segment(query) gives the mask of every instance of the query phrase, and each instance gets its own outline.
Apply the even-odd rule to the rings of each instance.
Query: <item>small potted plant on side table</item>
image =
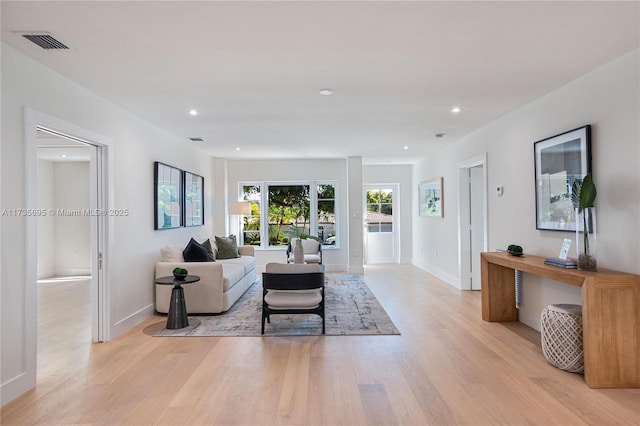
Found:
[[[186,269],[182,268],[175,268],[173,271],[173,275],[176,280],[183,280],[187,277],[188,273],[188,272]]]

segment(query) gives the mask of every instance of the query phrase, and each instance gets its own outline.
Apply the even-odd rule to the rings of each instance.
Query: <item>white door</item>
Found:
[[[471,284],[471,290],[481,290],[480,259],[480,254],[484,249],[484,196],[483,173],[483,165],[468,168],[469,173],[470,207],[470,246]]]
[[[364,262],[369,264],[374,263],[399,263],[398,236],[397,223],[395,219],[397,215],[397,184],[389,184],[387,185],[376,185],[366,186],[364,191],[365,199],[364,236]]]
[[[459,163],[459,196],[458,215],[460,282],[460,289],[465,290],[481,290],[480,252],[487,251],[488,243],[487,182],[486,170],[487,164],[487,157],[485,153]]]

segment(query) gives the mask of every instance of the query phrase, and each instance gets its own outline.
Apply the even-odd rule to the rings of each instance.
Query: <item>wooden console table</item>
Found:
[[[597,272],[590,272],[574,269],[565,269],[544,264],[544,257],[528,255],[521,257],[510,256],[506,253],[484,252],[481,256],[482,319],[486,321],[518,321],[518,312],[515,306],[515,269],[572,285],[581,287],[584,355],[584,375],[586,384],[592,388],[640,388],[640,275],[602,269]]]

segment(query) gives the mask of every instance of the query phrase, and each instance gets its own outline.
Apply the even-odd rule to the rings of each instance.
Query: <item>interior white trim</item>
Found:
[[[111,336],[114,338],[119,336],[130,330],[134,327],[139,324],[144,320],[154,315],[155,313],[155,304],[153,303],[146,306],[130,315],[115,323],[111,331]]]
[[[458,263],[460,274],[460,278],[459,285],[461,290],[471,290],[470,269],[469,258],[465,255],[470,249],[470,240],[468,232],[469,214],[469,189],[467,173],[469,168],[479,166],[483,166],[483,199],[484,221],[483,225],[484,243],[483,251],[487,251],[489,246],[488,235],[488,192],[487,169],[487,152],[482,154],[468,159],[458,163],[459,174],[458,231]]]
[[[26,216],[25,221],[25,291],[24,322],[25,326],[23,355],[24,373],[2,384],[0,391],[3,405],[36,386],[37,356],[37,229],[37,216]],[[42,127],[74,138],[86,141],[103,148],[104,160],[103,164],[107,171],[107,191],[104,202],[108,205],[113,205],[113,175],[112,165],[107,161],[112,144],[112,139],[81,127],[38,111],[25,107],[24,112],[25,164],[25,209],[37,209],[37,147],[38,143],[37,128]],[[100,299],[102,303],[101,340],[108,341],[110,337],[111,298],[110,294],[113,290],[109,284],[108,263],[104,262],[103,266],[102,287],[103,297]],[[106,240],[102,248],[106,259],[110,258],[110,251],[114,238],[113,217],[104,216]]]

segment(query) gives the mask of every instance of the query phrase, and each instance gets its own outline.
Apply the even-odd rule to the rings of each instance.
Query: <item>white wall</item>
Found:
[[[422,161],[414,167],[413,183],[438,176],[444,176],[445,217],[441,220],[427,220],[414,214],[414,236],[413,245],[414,263],[421,268],[459,279],[457,234],[458,188],[457,163],[486,152],[488,172],[489,249],[505,248],[510,243],[520,244],[526,252],[543,256],[557,256],[563,238],[576,239],[573,233],[536,230],[535,211],[533,143],[537,141],[586,124],[592,124],[593,175],[597,188],[598,266],[640,274],[640,134],[640,85],[639,54],[637,50],[591,72],[535,101],[516,110]],[[539,313],[549,303],[580,303],[580,288],[525,275],[524,305],[520,311],[520,320],[539,330]],[[498,198],[490,188],[504,185],[504,195]],[[419,257],[420,248],[425,248],[426,256]],[[436,249],[439,255],[437,259],[432,255]]]
[[[311,160],[227,160],[227,188],[230,199],[236,200],[239,192],[239,182],[263,181],[284,182],[323,180],[330,180],[337,181],[338,188],[337,211],[337,225],[339,233],[339,247],[323,249],[323,263],[327,271],[336,270],[346,270],[348,266],[347,249],[347,196],[348,186],[346,164],[346,159],[319,159]],[[267,262],[282,262],[287,259],[283,248],[273,249],[256,249],[256,261],[261,269]]]
[[[70,216],[59,214],[55,216],[55,255],[56,275],[91,275],[91,233],[89,216]],[[89,190],[90,170],[90,162],[55,162],[54,167],[54,182],[55,210],[81,211],[90,207],[90,194]]]
[[[38,278],[50,277],[56,275],[55,250],[55,216],[49,214],[38,217]],[[38,209],[47,209],[55,206],[54,185],[55,180],[54,175],[54,164],[52,161],[38,160]]]
[[[56,275],[78,275],[91,273],[90,218],[86,216],[68,216],[51,214],[38,217],[38,278],[48,277]],[[89,162],[55,162],[38,159],[38,208],[48,211],[69,210],[80,210],[89,208]]]
[[[211,159],[180,139],[170,135],[3,44],[1,50],[2,125],[1,134],[1,206],[6,209],[26,208],[24,108],[28,107],[113,139],[109,153],[113,166],[112,186],[114,208],[129,210],[129,216],[113,218],[112,234],[115,247],[108,262],[111,291],[111,337],[115,338],[152,313],[154,264],[159,258],[159,249],[166,244],[185,245],[191,235],[203,239],[210,236],[211,220],[205,220],[205,227],[153,231],[153,161],[162,161],[205,177],[205,210],[211,212],[211,184]],[[1,276],[1,375],[3,404],[35,383],[35,371],[25,371],[31,354],[27,352],[31,344],[35,348],[35,319],[27,316],[27,304],[33,305],[35,300],[27,300],[36,283],[26,282],[26,263],[25,217],[2,216],[0,228],[2,265]],[[177,107],[176,114],[185,113]]]
[[[417,185],[414,189],[412,181],[412,165],[363,165],[363,185],[376,184],[399,183],[399,194],[395,195],[398,197],[400,207],[398,228],[400,233],[400,263],[412,263],[412,220],[413,214],[412,201],[414,196],[417,196]]]

